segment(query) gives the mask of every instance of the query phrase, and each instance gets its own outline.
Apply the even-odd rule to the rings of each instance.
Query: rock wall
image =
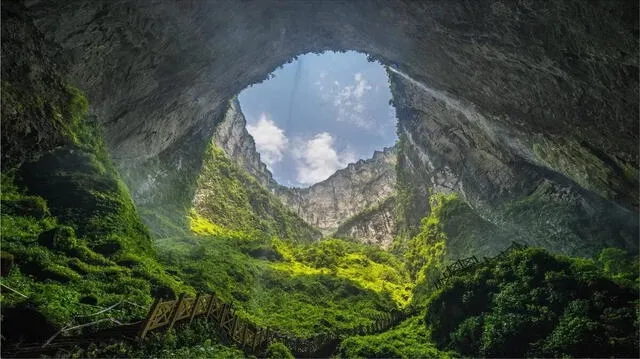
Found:
[[[319,229],[326,234],[330,234],[334,232],[350,218],[380,204],[395,193],[395,185],[396,179],[395,170],[396,158],[394,148],[386,148],[382,151],[376,151],[371,159],[359,161],[348,165],[345,169],[339,170],[327,179],[308,188],[278,188],[274,191],[284,203],[307,222]],[[369,241],[372,239],[368,236],[361,241]]]
[[[364,210],[343,222],[332,235],[339,238],[347,238],[362,243],[379,246],[384,249],[391,249],[396,231],[396,197],[392,195],[388,197],[378,204]]]
[[[483,116],[476,108],[457,99],[451,94],[437,91],[394,71],[390,71],[393,96],[399,123],[399,164],[398,185],[401,210],[400,231],[410,236],[414,234],[420,219],[429,212],[427,197],[430,192],[459,192],[476,215],[496,227],[500,234],[495,236],[494,243],[483,238],[472,238],[488,250],[503,247],[513,240],[547,248],[554,251],[577,255],[592,255],[604,247],[611,246],[637,250],[638,222],[637,214],[631,209],[616,203],[615,199],[574,178],[572,174],[549,170],[538,154],[541,136],[524,128],[507,128],[495,118]],[[601,171],[615,171],[615,160],[611,159],[607,162],[590,160],[583,162],[587,166],[602,166]],[[564,162],[580,166],[576,158],[562,158]],[[616,185],[608,185],[611,192]]]

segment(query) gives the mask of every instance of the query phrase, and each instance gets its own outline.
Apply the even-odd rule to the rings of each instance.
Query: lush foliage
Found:
[[[104,148],[98,127],[85,119],[87,100],[78,90],[70,86],[64,86],[57,102],[53,103],[51,109],[65,127],[66,146],[42,153],[38,159],[23,162],[22,166],[2,172],[1,217],[2,249],[13,256],[16,265],[2,282],[27,297],[11,292],[3,293],[1,298],[5,329],[21,323],[26,312],[35,317],[32,327],[38,329],[32,334],[15,329],[3,336],[47,336],[64,324],[85,322],[92,318],[81,317],[98,311],[103,307],[127,300],[144,307],[121,306],[92,320],[112,316],[123,321],[136,320],[145,315],[147,307],[157,295],[171,296],[180,291],[194,292],[192,288],[181,283],[172,276],[157,262],[149,234],[140,220],[127,188],[120,179]]]
[[[638,353],[638,341],[637,288],[614,283],[605,270],[621,279],[617,268],[613,273],[610,263],[611,251],[605,251],[603,264],[590,260],[556,256],[539,249],[527,249],[513,252],[504,257],[490,261],[464,276],[458,277],[442,290],[437,292],[429,303],[425,318],[427,325],[432,329],[432,338],[440,348],[452,349],[464,355],[498,357],[540,356],[545,357],[571,356],[618,357],[636,357]],[[639,272],[628,273],[622,276],[637,278]]]
[[[370,324],[375,316],[406,304],[411,288],[401,263],[391,255],[381,250],[340,240],[329,240],[311,244],[306,244],[267,238],[263,236],[256,237],[236,231],[224,230],[200,217],[193,217],[191,223],[198,232],[209,234],[178,239],[173,238],[158,240],[158,246],[161,259],[167,268],[199,291],[214,293],[240,310],[241,314],[260,326],[273,328],[282,332],[299,337],[309,337],[319,333],[344,333]]]
[[[243,170],[227,156],[222,150],[212,145],[206,151],[202,169],[198,180],[194,203],[196,212],[217,225],[255,235],[259,233],[297,241],[307,241],[319,237],[320,233],[286,208],[251,176]]]
[[[267,348],[266,357],[270,359],[293,359],[294,357],[288,348],[282,343],[277,342],[272,344]]]
[[[212,322],[198,317],[191,323],[180,324],[175,328],[163,333],[155,332],[150,333],[148,338],[143,342],[139,343],[131,342],[114,341],[100,345],[92,345],[87,348],[78,348],[71,352],[60,352],[55,356],[66,357],[100,358],[113,357],[119,358],[126,357],[136,358],[147,357],[155,358],[159,357],[163,358],[206,359],[212,358],[221,359],[233,359],[248,356],[240,349],[223,345],[216,325]]]
[[[392,329],[382,333],[374,335],[349,337],[340,344],[338,356],[345,358],[439,358],[455,357],[455,353],[450,353],[439,351],[431,341],[429,331],[419,317],[413,317],[408,319]]]

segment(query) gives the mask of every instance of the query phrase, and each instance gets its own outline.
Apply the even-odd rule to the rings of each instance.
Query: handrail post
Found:
[[[242,330],[241,341],[241,345],[242,347],[246,347],[245,344],[245,338],[247,330],[248,324],[245,320]]]
[[[171,318],[167,330],[171,329],[175,323],[185,297],[185,293],[182,293],[176,303],[174,307],[174,309],[171,315]]]
[[[147,333],[149,328],[162,300],[162,298],[156,298],[148,313],[146,318],[142,324],[139,331],[138,330],[137,336],[140,340],[144,339]]]
[[[215,297],[213,293],[210,296],[210,300],[208,305],[207,308],[206,316],[208,319],[211,315],[212,310],[215,302]]]
[[[233,312],[234,319],[233,324],[231,330],[231,338],[233,341],[235,333],[238,323],[238,321],[239,317],[234,313]]]
[[[197,293],[192,309],[189,322],[190,323],[192,322],[198,309],[198,306],[201,295],[200,293]]]

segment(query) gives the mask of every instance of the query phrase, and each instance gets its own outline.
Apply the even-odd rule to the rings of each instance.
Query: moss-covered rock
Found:
[[[140,219],[126,187],[119,179],[113,169],[107,170],[109,163],[105,164],[95,155],[78,148],[60,148],[42,155],[38,160],[23,164],[19,171],[20,184],[28,189],[30,193],[45,198],[50,205],[51,213],[63,223],[74,228],[78,237],[89,238],[88,246],[103,254],[112,255],[125,248],[138,252],[151,252],[150,236]]]

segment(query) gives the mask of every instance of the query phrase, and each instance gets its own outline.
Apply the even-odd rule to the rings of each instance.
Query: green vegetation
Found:
[[[320,233],[287,209],[252,177],[230,160],[222,150],[212,145],[206,151],[203,166],[198,181],[194,203],[196,212],[217,225],[255,235],[262,234],[297,241],[307,241],[320,237]]]
[[[270,327],[287,334],[302,338],[307,338],[319,333],[346,333],[371,324],[374,317],[405,305],[410,297],[411,286],[400,261],[382,250],[339,240],[329,240],[311,244],[298,243],[262,236],[255,237],[236,231],[222,229],[199,216],[190,222],[197,232],[206,234],[182,239],[161,239],[157,244],[161,260],[168,270],[199,291],[216,293],[220,298],[236,307],[242,316],[263,327]]]
[[[183,291],[193,293],[193,289],[165,272],[162,266],[157,262],[150,235],[140,220],[128,191],[110,160],[102,142],[99,127],[85,119],[88,102],[78,90],[70,86],[62,86],[55,102],[43,102],[43,106],[53,111],[50,115],[66,128],[64,146],[42,152],[38,157],[24,162],[20,167],[4,170],[1,177],[2,193],[0,198],[2,237],[2,250],[14,258],[15,266],[1,282],[26,296],[10,292],[3,293],[1,300],[5,326],[20,325],[25,312],[35,317],[32,327],[37,328],[36,333],[21,333],[17,330],[2,334],[10,338],[24,336],[28,339],[42,339],[64,325],[112,316],[122,321],[136,320],[146,314],[146,308],[124,306],[99,317],[87,318],[82,316],[97,312],[104,307],[126,300],[148,307],[156,295],[170,296]],[[24,103],[21,108],[27,115],[35,105]]]
[[[423,202],[426,194],[420,193],[420,184],[414,183],[416,177],[411,173],[410,166],[406,163],[410,155],[406,135],[398,129],[398,141],[396,145],[397,151],[396,178],[396,220],[397,234],[394,240],[393,247],[393,251],[397,253],[403,253],[406,249],[406,244],[409,239],[417,234],[417,230],[420,226],[420,218],[429,210]],[[394,86],[391,86],[392,91]]]
[[[180,324],[179,328],[174,328],[164,333],[152,332],[143,343],[136,343],[116,341],[100,345],[92,345],[85,349],[78,348],[70,353],[66,352],[57,353],[56,357],[85,358],[130,357],[134,358],[147,357],[162,358],[207,359],[211,358],[220,359],[233,359],[247,357],[243,351],[237,348],[223,345],[216,325],[210,321],[197,317],[191,324]]]
[[[463,355],[497,357],[562,357],[566,356],[587,357],[636,357],[638,345],[637,282],[635,287],[615,283],[610,276],[618,277],[619,282],[626,282],[621,277],[638,278],[638,266],[612,268],[611,259],[621,254],[616,251],[605,250],[601,257],[605,262],[552,255],[543,250],[531,248],[512,252],[503,258],[495,259],[452,281],[442,290],[436,292],[428,303],[425,319],[427,325],[431,330],[431,338],[439,347],[457,351]],[[637,258],[627,258],[625,263],[637,262]],[[629,269],[635,272],[621,274]]]
[[[272,344],[267,348],[266,357],[270,359],[293,359],[294,357],[288,348],[282,343],[277,342]]]
[[[432,194],[426,204],[423,184],[415,183],[402,151],[407,151],[407,139],[400,133],[397,202],[400,229],[393,253],[336,238],[313,242],[320,234],[292,213],[215,146],[207,149],[193,207],[186,215],[177,209],[145,208],[144,216],[159,238],[153,241],[103,145],[99,125],[86,116],[88,101],[80,91],[52,76],[51,80],[24,83],[10,73],[2,83],[3,153],[12,156],[1,175],[0,216],[2,251],[3,271],[2,283],[18,292],[2,292],[3,334],[10,342],[46,339],[64,325],[85,323],[110,316],[127,323],[143,318],[154,297],[173,298],[178,293],[212,292],[235,308],[240,317],[288,336],[310,338],[323,333],[345,337],[336,353],[341,357],[388,357],[525,356],[637,356],[639,259],[613,247],[602,251],[596,260],[555,256],[539,249],[521,250],[487,262],[450,281],[439,291],[432,287],[446,260],[482,249],[494,249],[506,239],[478,216],[455,194]],[[245,355],[238,349],[223,345],[215,324],[202,318],[166,333],[153,332],[145,343],[112,342],[59,355],[90,357],[234,358]],[[547,200],[544,186],[530,196],[505,206],[505,215],[525,219],[542,210],[571,213],[575,210]],[[377,335],[351,336],[385,313],[408,308],[419,313],[393,328]],[[291,358],[291,352],[282,343],[274,343],[265,354],[272,358]],[[556,166],[565,166],[554,159],[564,154],[537,148],[540,157]],[[98,316],[88,316],[126,299],[143,307],[123,305]],[[622,166],[625,178],[636,178],[632,168]],[[377,210],[372,209],[349,221],[353,223]],[[603,177],[595,170],[596,185]],[[380,206],[394,206],[391,198]],[[3,66],[3,76],[14,67]]]
[[[442,358],[456,357],[455,353],[451,352],[443,352],[437,349],[430,339],[430,333],[420,318],[416,316],[408,319],[397,326],[385,332],[375,335],[349,337],[341,343],[338,352],[338,356],[342,358]]]

